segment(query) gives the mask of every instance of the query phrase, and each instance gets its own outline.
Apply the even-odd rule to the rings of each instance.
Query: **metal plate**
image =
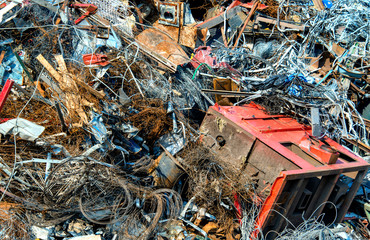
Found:
[[[179,2],[176,3],[172,2],[158,2],[158,9],[160,14],[159,19],[159,23],[162,24],[171,26],[180,27],[180,22],[181,24],[180,17],[180,12],[182,8],[181,8],[183,3]]]

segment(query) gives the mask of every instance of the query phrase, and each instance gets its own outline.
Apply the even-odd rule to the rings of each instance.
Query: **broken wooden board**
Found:
[[[70,108],[74,110],[81,117],[81,121],[85,123],[88,123],[88,119],[86,114],[83,109],[82,104],[82,99],[79,93],[79,91],[78,87],[76,83],[69,74],[64,60],[62,55],[56,55],[55,58],[56,59],[62,75],[62,80],[64,80],[60,83],[61,89],[65,91],[66,95],[66,102],[67,108]]]
[[[82,80],[78,78],[74,79],[77,81],[78,86],[82,87],[83,88],[95,96],[100,99],[103,99],[105,96],[105,94],[103,90],[99,91],[98,91],[90,86]]]
[[[62,82],[62,77],[51,65],[40,53],[36,58],[48,71],[57,82]]]
[[[283,29],[285,29],[287,28],[292,30],[303,31],[308,27],[306,26],[301,24],[291,23],[286,21],[280,20],[279,23],[279,27]],[[257,16],[255,21],[254,25],[257,30],[258,26],[258,23],[261,22],[269,24],[277,25],[277,20],[270,17],[267,17]]]
[[[80,123],[88,123],[88,118],[86,114],[83,109],[82,105],[84,102],[80,96],[78,87],[76,83],[68,72],[64,59],[61,55],[56,55],[55,57],[57,61],[59,67],[60,73],[56,71],[46,59],[45,59],[41,54],[37,56],[37,60],[45,67],[52,76],[59,84],[60,89],[65,92],[65,105],[69,112],[73,116],[76,112],[80,119]]]

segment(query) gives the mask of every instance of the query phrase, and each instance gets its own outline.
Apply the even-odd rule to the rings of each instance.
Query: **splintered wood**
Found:
[[[77,125],[88,124],[88,118],[82,106],[88,106],[92,107],[93,104],[89,102],[85,99],[81,97],[79,89],[77,84],[75,80],[76,78],[68,72],[64,59],[61,55],[56,55],[55,58],[58,64],[58,71],[54,69],[48,61],[40,54],[36,57],[39,62],[47,69],[50,74],[59,84],[60,89],[64,91],[65,97],[65,105],[72,119],[77,114],[81,120]],[[101,92],[99,92],[93,89],[89,89],[94,95],[100,98],[104,97]],[[85,88],[91,88],[84,83],[82,84],[82,80],[76,80]]]

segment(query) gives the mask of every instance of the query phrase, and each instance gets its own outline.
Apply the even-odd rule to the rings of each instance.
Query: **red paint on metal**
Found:
[[[293,163],[301,169],[287,170],[281,172],[272,185],[270,193],[263,204],[258,218],[256,222],[256,229],[251,237],[257,237],[259,233],[265,226],[271,212],[274,208],[278,199],[282,193],[287,181],[314,177],[329,176],[333,176],[344,173],[364,171],[368,168],[369,164],[360,157],[327,137],[320,140],[311,137],[312,132],[310,127],[299,123],[294,119],[283,115],[268,115],[261,106],[252,103],[244,106],[222,106],[216,105],[210,108],[219,113],[242,129],[254,136],[283,157]],[[317,161],[317,163],[304,158],[304,154],[294,151],[286,146],[293,146],[300,151],[304,152]]]
[[[191,65],[195,68],[196,68],[202,63],[204,63],[210,66],[211,67],[216,67],[217,62],[216,61],[216,57],[211,57],[211,47],[207,46],[201,46],[195,50],[195,54],[193,58],[192,57]]]
[[[5,104],[6,100],[7,99],[12,87],[14,83],[14,81],[10,79],[8,79],[5,84],[0,94],[0,113],[2,109]]]
[[[302,169],[311,170],[317,169],[315,167],[281,144],[283,142],[291,142],[300,145],[302,138],[312,134],[311,127],[300,124],[294,119],[283,115],[268,115],[261,106],[252,103],[244,106],[221,106],[217,105],[210,107],[220,113],[240,127],[252,134],[274,150],[286,157]],[[362,158],[349,151],[334,141],[325,137],[325,141],[332,147],[362,163],[367,163]],[[324,161],[323,164],[327,164]]]
[[[84,64],[89,65],[94,65],[107,66],[105,65],[111,64],[110,63],[107,56],[102,54],[84,54],[83,56],[83,60]]]
[[[213,17],[206,20],[196,25],[196,27],[201,27],[202,25],[203,24],[213,20],[225,14],[225,11],[229,11],[229,10],[238,6],[241,6],[245,8],[251,9],[253,6],[253,2],[245,3],[240,2],[240,0],[235,0],[228,6],[226,10]],[[259,10],[262,10],[267,8],[269,6],[267,6],[263,4],[258,4],[260,5],[256,8]]]
[[[91,15],[92,15],[96,13],[98,9],[98,7],[93,4],[80,4],[76,3],[74,4],[70,4],[70,7],[73,8],[77,9],[78,8],[85,8],[86,10],[86,12],[79,18],[73,22],[77,25],[78,24],[86,18]]]
[[[238,194],[236,193],[234,193],[234,205],[237,211],[237,215],[239,223],[242,224],[242,217],[243,217],[240,203]]]
[[[340,155],[338,151],[334,148],[329,145],[323,143],[323,142],[312,139],[308,136],[304,136],[299,145],[300,148],[306,151],[311,153],[313,155],[318,159],[327,164],[333,164],[337,162],[339,155]]]
[[[0,123],[3,123],[8,121],[12,119],[10,118],[0,118]]]
[[[252,237],[257,238],[258,235],[262,229],[263,226],[270,212],[274,207],[274,204],[278,198],[284,186],[285,182],[285,175],[283,175],[277,178],[272,186],[270,195],[267,198],[263,204],[258,217],[256,221],[255,228],[254,232],[252,233]]]

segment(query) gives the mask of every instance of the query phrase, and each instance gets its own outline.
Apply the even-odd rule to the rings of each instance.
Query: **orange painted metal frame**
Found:
[[[265,144],[280,154],[299,167],[301,169],[281,172],[272,185],[270,195],[266,198],[256,222],[256,228],[251,237],[256,238],[263,228],[270,213],[283,190],[286,183],[290,180],[339,174],[350,172],[366,171],[369,165],[367,162],[360,157],[329,138],[325,138],[325,144],[329,144],[331,148],[344,154],[350,157],[353,161],[349,162],[339,159],[334,164],[329,164],[327,154],[319,154],[315,155],[311,151],[310,154],[315,156],[323,164],[320,166],[314,166],[281,144],[284,142],[291,142],[298,145],[306,138],[308,139],[312,133],[311,127],[298,123],[296,120],[284,115],[268,115],[261,106],[252,103],[244,106],[222,106],[216,105],[211,107],[210,114],[214,111],[218,112],[229,120],[256,137]]]

